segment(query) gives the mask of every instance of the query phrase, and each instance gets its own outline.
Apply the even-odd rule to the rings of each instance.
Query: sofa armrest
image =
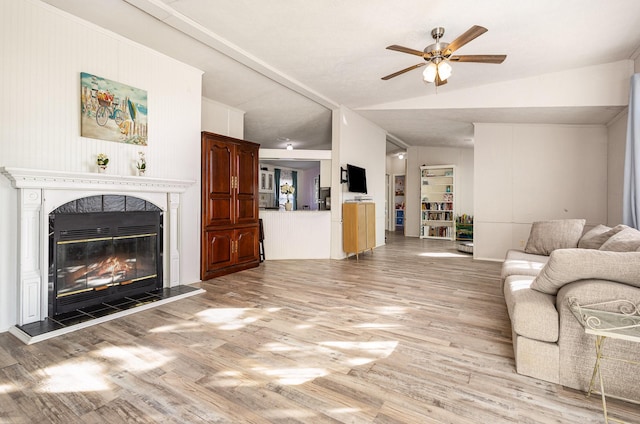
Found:
[[[548,342],[558,342],[558,315],[555,302],[555,296],[533,290],[529,287],[534,277],[513,275],[508,277],[505,281],[503,291],[513,331],[517,334],[533,340]]]
[[[507,251],[506,257],[501,270],[501,278],[504,284],[504,280],[510,276],[515,275],[522,275],[537,276],[538,274],[547,262],[549,258],[548,256],[527,253],[520,250],[511,249]]]

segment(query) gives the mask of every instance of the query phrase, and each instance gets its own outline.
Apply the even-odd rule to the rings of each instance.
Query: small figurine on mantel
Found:
[[[139,150],[138,155],[138,159],[136,162],[136,167],[138,171],[138,175],[140,176],[144,176],[146,171],[146,164],[145,153]]]
[[[96,163],[98,167],[98,172],[103,173],[105,173],[108,165],[109,163],[109,159],[107,155],[103,153],[99,153],[97,156]]]

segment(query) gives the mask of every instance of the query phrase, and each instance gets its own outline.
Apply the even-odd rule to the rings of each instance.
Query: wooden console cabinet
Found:
[[[259,144],[207,132],[202,132],[201,138],[202,148],[201,164],[202,182],[201,212],[202,216],[201,251],[201,279],[205,280],[259,265],[258,177],[259,161],[258,154]]]
[[[343,249],[349,256],[349,253],[355,253],[357,260],[360,252],[367,250],[373,251],[376,243],[375,228],[375,203],[369,202],[364,202],[360,203],[343,203]]]

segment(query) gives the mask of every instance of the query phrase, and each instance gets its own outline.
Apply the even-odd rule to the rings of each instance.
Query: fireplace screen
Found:
[[[49,315],[53,316],[78,309],[116,300],[162,288],[162,211],[130,211],[119,212],[98,212],[54,213],[50,215]]]
[[[110,286],[130,284],[139,281],[156,277],[157,260],[156,256],[157,234],[139,234],[141,235],[83,240],[59,241],[56,246],[57,270],[57,297],[74,294],[91,290],[103,290]]]

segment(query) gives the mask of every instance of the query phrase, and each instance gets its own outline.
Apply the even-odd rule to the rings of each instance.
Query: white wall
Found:
[[[406,170],[407,161],[406,157],[400,160],[397,156],[386,156],[386,173],[390,175],[397,174],[405,174]]]
[[[111,158],[109,173],[132,176],[134,169],[132,165],[139,149],[145,151],[148,163],[148,176],[191,180],[195,183],[181,198],[179,247],[181,251],[180,283],[199,281],[199,210],[201,91],[201,75],[200,71],[42,3],[29,1],[2,1],[0,5],[0,55],[3,67],[0,83],[0,166],[58,170],[77,172],[93,172],[96,154],[103,152]],[[80,137],[80,72],[86,72],[146,90],[148,94],[148,146],[138,146]],[[4,177],[0,177],[0,263],[0,331],[4,331],[17,322],[17,192]]]
[[[474,150],[470,148],[423,147],[410,147],[408,150],[405,189],[406,218],[405,225],[405,236],[419,237],[420,231],[420,165],[456,165],[455,210],[456,214],[474,214],[473,200],[474,196]]]
[[[346,184],[340,184],[340,167],[346,168],[347,163],[365,168],[366,172],[368,194],[376,204],[376,246],[384,245],[385,238],[385,172],[386,150],[386,132],[348,108],[343,107],[333,111],[332,142],[332,180],[331,189],[332,243],[331,254],[332,258],[341,258],[346,257],[342,248],[342,204],[345,200],[354,199],[358,194],[348,192]]]
[[[244,139],[244,116],[245,112],[231,107],[210,99],[202,97],[202,116],[201,123],[202,131],[210,132],[228,136],[240,139]]]
[[[508,248],[522,248],[528,237],[531,222],[541,220],[572,218],[585,218],[588,226],[607,222],[607,127],[598,125],[587,126],[510,124],[475,124],[474,220],[474,258],[502,260]]]

